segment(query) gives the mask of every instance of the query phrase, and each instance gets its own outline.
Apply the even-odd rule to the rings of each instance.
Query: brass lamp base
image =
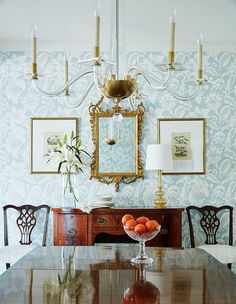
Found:
[[[120,80],[110,79],[106,81],[105,86],[101,89],[105,96],[109,98],[115,99],[119,99],[120,100],[128,97],[133,94],[137,87],[137,83],[136,83],[135,79],[126,77],[129,79]]]
[[[167,204],[167,202],[164,197],[164,192],[162,191],[162,187],[159,187],[159,188],[156,193],[156,198],[154,202],[155,207],[158,208],[166,208]]]

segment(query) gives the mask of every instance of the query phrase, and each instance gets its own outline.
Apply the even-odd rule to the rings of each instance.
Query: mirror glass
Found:
[[[144,107],[142,103],[139,104],[135,110],[129,111],[116,106],[111,109],[102,109],[101,105],[103,98],[96,104],[91,105],[89,109],[92,135],[92,139],[95,147],[93,154],[93,158],[91,166],[91,178],[97,178],[100,182],[108,184],[115,182],[115,191],[119,191],[119,183],[125,183],[127,184],[133,182],[138,178],[143,178],[143,166],[140,158],[139,145],[141,138],[141,133],[144,111]]]
[[[118,123],[111,117],[99,117],[98,124],[99,133],[98,146],[98,157],[99,161],[98,166],[98,172],[102,174],[107,173],[131,173],[135,174],[137,170],[136,165],[136,153],[138,142],[137,144],[136,127],[136,117],[125,117]]]

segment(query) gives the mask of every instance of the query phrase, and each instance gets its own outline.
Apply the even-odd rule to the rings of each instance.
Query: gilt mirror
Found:
[[[143,178],[143,166],[140,159],[139,144],[141,139],[144,108],[142,103],[139,104],[136,109],[131,111],[122,109],[117,105],[110,109],[102,109],[101,105],[103,97],[99,102],[91,105],[89,109],[92,135],[92,139],[95,147],[93,154],[93,158],[91,166],[91,178],[95,178],[104,183],[109,184],[113,182],[115,183],[115,191],[119,191],[119,183],[125,183],[127,184],[133,182],[138,178]]]

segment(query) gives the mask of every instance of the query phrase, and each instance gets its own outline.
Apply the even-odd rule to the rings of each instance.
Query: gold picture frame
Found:
[[[143,167],[140,156],[139,145],[141,140],[142,130],[142,126],[144,111],[144,107],[142,103],[139,104],[136,109],[131,111],[122,109],[117,105],[110,109],[103,110],[100,105],[101,105],[103,98],[101,98],[96,104],[92,104],[89,109],[92,137],[95,148],[93,155],[91,167],[91,178],[95,178],[99,181],[106,184],[115,183],[115,191],[118,192],[120,183],[130,184],[139,178],[143,178]],[[114,115],[118,113],[124,118],[121,123],[122,129],[130,123],[130,129],[128,126],[123,133],[123,143],[121,144],[120,139],[116,141],[110,140],[109,136],[103,135],[108,131],[103,131],[109,128],[109,123]],[[122,168],[123,163],[119,160],[126,157],[130,157],[130,161],[126,163],[132,166],[127,171],[125,164]],[[131,132],[131,138],[129,142],[127,132]],[[126,150],[130,148],[131,153]],[[106,155],[110,154],[110,158]]]
[[[65,134],[69,137],[73,129],[75,135],[78,136],[78,117],[52,117],[48,118],[42,117],[35,117],[30,119],[30,133],[31,137],[30,142],[30,174],[58,174],[57,167],[47,164],[44,156],[48,151],[48,149],[52,149],[55,144],[56,138],[62,138]]]
[[[205,118],[161,118],[157,120],[157,125],[158,143],[171,145],[172,153],[173,169],[170,171],[163,171],[163,174],[170,175],[205,174],[206,172],[205,140]]]

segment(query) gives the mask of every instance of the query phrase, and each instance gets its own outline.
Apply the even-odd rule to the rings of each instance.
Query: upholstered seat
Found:
[[[18,261],[25,255],[38,246],[39,245],[34,245],[30,244],[32,245],[24,245],[26,246],[18,245],[11,245],[3,247],[0,247],[0,274],[4,272],[6,269],[6,263],[7,263],[12,266],[13,265]]]
[[[215,245],[203,245],[196,247],[206,251],[222,263],[226,264],[235,263],[236,263],[236,246],[233,246],[221,244],[217,244]]]
[[[202,207],[190,206],[186,208],[187,213],[190,232],[190,239],[192,248],[196,247],[202,249],[206,251],[222,263],[227,264],[228,267],[231,268],[231,263],[236,263],[236,248],[233,244],[233,207],[226,205],[219,207],[211,206],[207,205]],[[204,238],[200,238],[201,232],[203,232]],[[199,239],[202,239],[200,244]],[[223,230],[219,228],[225,228]]]

